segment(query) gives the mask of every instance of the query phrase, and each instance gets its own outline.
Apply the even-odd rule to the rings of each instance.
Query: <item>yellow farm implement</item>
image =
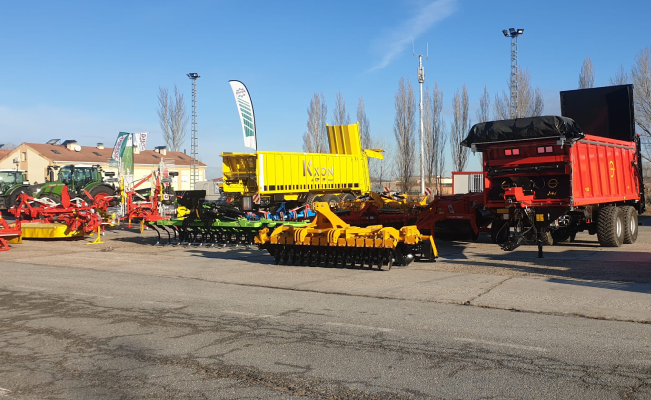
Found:
[[[361,228],[347,224],[331,211],[327,203],[314,203],[314,210],[317,214],[313,221],[305,227],[282,226],[277,228],[270,234],[267,228],[261,230],[255,240],[260,248],[267,249],[274,258],[276,265],[281,263],[320,266],[358,266],[388,270],[394,265],[407,265],[414,260],[434,261],[438,254],[432,237],[421,235],[416,226],[406,226],[399,229],[378,225]]]

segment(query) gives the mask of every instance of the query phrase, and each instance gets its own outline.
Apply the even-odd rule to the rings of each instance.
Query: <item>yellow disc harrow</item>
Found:
[[[398,229],[376,225],[362,228],[348,225],[332,212],[327,203],[315,203],[313,208],[317,215],[308,226],[301,228],[290,226],[279,226],[270,235],[268,229],[262,229],[254,240],[260,247],[268,250],[277,264],[281,263],[294,265],[367,267],[388,270],[394,265],[407,265],[414,260],[434,261],[438,254],[432,238],[421,234],[415,226],[408,226]]]

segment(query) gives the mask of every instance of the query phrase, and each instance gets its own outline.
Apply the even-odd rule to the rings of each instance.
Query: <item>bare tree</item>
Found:
[[[319,94],[315,93],[310,101],[310,105],[307,111],[308,115],[307,127],[308,131],[303,134],[303,151],[309,153],[324,153],[329,151],[327,135],[326,121],[327,115],[327,107],[323,93]]]
[[[630,83],[630,79],[627,72],[626,71],[623,66],[624,65],[620,65],[620,68],[614,77],[610,78],[610,81],[611,85],[624,85]]]
[[[447,139],[446,136],[445,125],[442,120],[441,115],[443,104],[443,94],[440,89],[436,81],[430,98],[428,86],[425,90],[423,106],[424,134],[425,171],[428,185],[433,185],[436,189],[434,194],[438,194],[438,178],[443,172],[445,161],[445,155],[444,150]]]
[[[496,94],[494,105],[494,119],[507,119],[529,117],[542,115],[544,111],[544,99],[541,92],[538,87],[534,92],[531,86],[531,79],[528,70],[518,69],[518,92],[515,117],[510,115],[511,103],[510,96],[503,90],[501,96]],[[510,87],[510,81],[507,81],[507,87]]]
[[[586,56],[581,69],[579,77],[579,89],[591,88],[595,87],[594,86],[594,68],[590,58]]]
[[[345,101],[341,92],[339,92],[336,97],[335,105],[335,109],[333,111],[333,125],[345,125],[350,124],[350,118],[347,112],[346,108]]]
[[[451,137],[453,166],[456,171],[463,171],[467,165],[468,159],[468,149],[461,146],[461,142],[464,140],[469,129],[470,122],[468,116],[468,97],[465,83],[462,87],[462,94],[460,98],[458,89],[453,100],[453,120],[451,124]]]
[[[385,184],[391,181],[394,175],[394,169],[395,163],[393,162],[394,156],[394,146],[389,142],[384,139],[384,137],[375,137],[372,144],[376,148],[384,150],[383,154],[384,158],[383,160],[369,158],[369,174],[373,180],[372,185],[372,190],[377,191],[383,191]]]
[[[635,60],[635,64],[631,71],[632,82],[634,86],[635,120],[637,124],[647,136],[651,136],[651,56],[649,46],[639,53]]]
[[[372,140],[370,130],[370,124],[366,115],[364,102],[362,97],[360,96],[358,103],[357,112],[357,121],[359,124],[359,129],[362,149],[363,148],[369,149],[373,146],[377,146],[377,144],[372,144]]]
[[[394,162],[397,170],[397,176],[403,191],[408,192],[411,186],[410,179],[413,174],[415,167],[415,159],[414,155],[415,147],[415,137],[414,139],[415,126],[414,119],[416,108],[415,100],[412,86],[409,79],[406,84],[403,76],[399,83],[398,91],[395,96],[395,112],[394,133],[397,144],[395,158]]]
[[[163,133],[163,137],[168,147],[171,151],[180,151],[187,134],[187,127],[189,119],[185,105],[183,95],[175,85],[174,90],[174,97],[171,96],[166,88],[159,87],[158,102],[159,100],[159,107],[157,111],[159,118],[160,127]]]
[[[435,152],[433,151],[434,143],[433,123],[434,113],[434,104],[429,92],[429,87],[426,85],[423,95],[423,124],[424,168],[426,180],[426,184],[431,181],[433,166],[435,162]]]
[[[651,141],[651,52],[649,46],[639,52],[636,58],[635,63],[631,71],[631,76],[634,89],[635,122],[642,131],[642,135],[647,143]],[[644,157],[651,163],[651,149],[647,145],[644,152]]]
[[[479,103],[479,107],[476,112],[476,117],[478,123],[490,121],[490,97],[486,85],[485,85],[483,94],[480,98]]]
[[[16,148],[18,146],[11,142],[7,142],[3,144],[0,144],[0,150],[12,150]]]

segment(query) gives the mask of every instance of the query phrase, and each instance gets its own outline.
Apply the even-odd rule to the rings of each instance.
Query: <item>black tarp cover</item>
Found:
[[[534,139],[539,138],[564,136],[568,140],[577,140],[581,139],[585,136],[582,130],[575,121],[567,117],[555,116],[541,116],[537,117],[521,118],[510,120],[505,120],[493,121],[476,124],[471,128],[467,137],[460,145],[470,147],[474,144],[483,143]]]

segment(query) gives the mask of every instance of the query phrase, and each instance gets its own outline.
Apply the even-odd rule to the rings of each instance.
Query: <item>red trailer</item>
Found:
[[[577,120],[565,117],[535,117],[476,124],[463,144],[483,153],[485,182],[485,206],[495,216],[491,230],[492,239],[506,250],[512,250],[524,242],[535,241],[540,245],[573,239],[577,232],[585,230],[597,235],[602,246],[618,247],[623,243],[633,243],[637,237],[637,214],[645,211],[645,204],[639,138],[634,132],[631,85],[561,92],[564,114],[573,114]]]

